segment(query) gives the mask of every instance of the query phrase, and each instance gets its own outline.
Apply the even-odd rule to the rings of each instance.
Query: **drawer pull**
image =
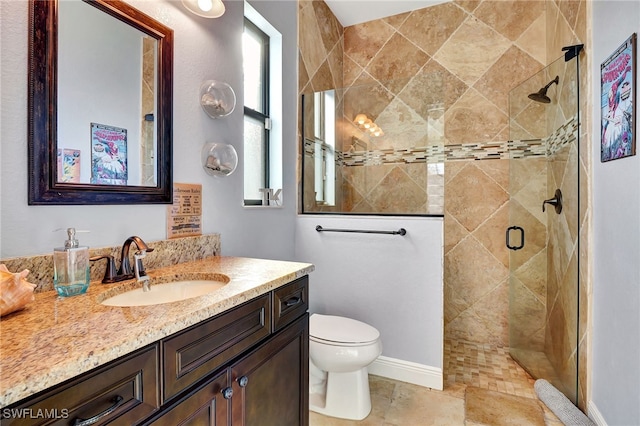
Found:
[[[231,387],[226,387],[228,388],[224,388],[221,392],[224,399],[231,399],[233,395],[233,391]]]
[[[237,379],[237,381],[240,387],[246,387],[248,383],[249,380],[247,376],[241,376],[241,377]]]
[[[302,299],[299,297],[291,297],[284,302],[287,307],[295,306],[296,305],[301,302]]]
[[[116,410],[122,403],[124,399],[122,396],[118,395],[111,399],[112,403],[113,401],[113,405],[102,412],[88,419],[82,419],[76,418],[72,426],[86,426],[94,424],[101,420],[104,417],[110,414]]]

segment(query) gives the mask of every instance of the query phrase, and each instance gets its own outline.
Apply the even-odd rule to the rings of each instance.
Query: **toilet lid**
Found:
[[[313,338],[331,342],[344,343],[365,343],[377,340],[380,336],[379,330],[365,323],[353,319],[337,316],[323,315],[313,313],[310,318],[310,336]]]

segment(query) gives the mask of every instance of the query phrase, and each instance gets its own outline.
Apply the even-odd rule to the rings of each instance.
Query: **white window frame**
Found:
[[[283,137],[282,120],[283,116],[282,75],[282,60],[283,56],[282,37],[281,33],[277,30],[258,12],[245,0],[244,5],[244,17],[269,36],[269,79],[268,83],[270,127],[268,160],[269,186],[274,192],[282,188],[283,180],[283,162],[282,158],[283,146]],[[270,203],[269,206],[281,206],[283,199],[280,192],[280,202]],[[245,204],[245,208],[253,206]]]

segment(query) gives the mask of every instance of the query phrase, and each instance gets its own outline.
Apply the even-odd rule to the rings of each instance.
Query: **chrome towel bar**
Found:
[[[407,231],[403,228],[398,229],[400,230],[394,231],[390,231],[368,230],[342,229],[324,229],[321,225],[317,225],[315,229],[318,232],[338,232],[357,233],[380,234],[399,235],[403,236],[407,234]]]

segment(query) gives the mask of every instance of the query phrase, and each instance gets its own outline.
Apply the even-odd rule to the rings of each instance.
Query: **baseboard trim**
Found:
[[[593,401],[589,401],[587,409],[587,413],[589,418],[593,421],[599,426],[608,426],[606,422]]]
[[[375,375],[439,390],[443,390],[443,376],[442,369],[430,366],[383,356],[379,356],[368,368],[369,373]]]

